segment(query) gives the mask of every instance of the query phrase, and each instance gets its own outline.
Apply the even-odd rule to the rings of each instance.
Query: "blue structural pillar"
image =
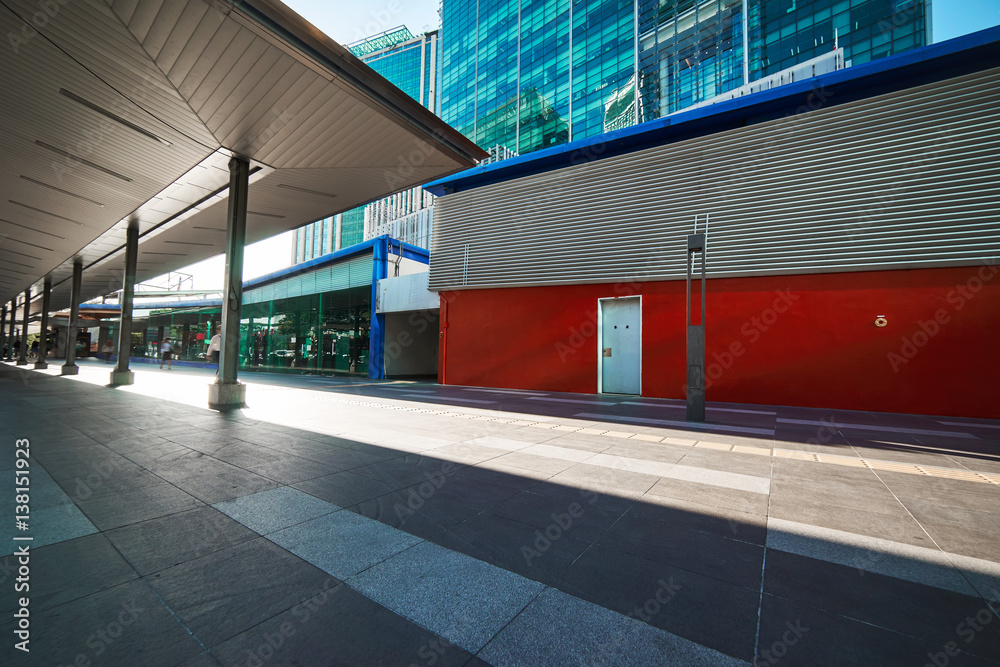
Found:
[[[385,379],[385,372],[384,354],[385,346],[385,315],[377,313],[378,281],[387,277],[389,236],[381,236],[376,238],[373,247],[373,271],[371,291],[371,310],[369,340],[369,379]]]
[[[79,368],[76,364],[76,344],[79,327],[79,306],[81,293],[82,275],[82,261],[78,259],[74,261],[71,288],[71,307],[69,323],[66,338],[66,361],[61,370],[61,375],[75,375],[79,373]]]
[[[48,311],[50,306],[51,286],[51,278],[46,276],[43,283],[43,292],[40,331],[38,353],[34,368],[42,370],[48,367],[46,360],[48,352],[49,341],[48,338]]]
[[[23,318],[21,336],[21,342],[19,356],[16,365],[27,365],[27,355],[28,347],[27,336],[29,316],[30,306],[30,287],[24,291]]]
[[[246,386],[238,381],[242,292],[243,284],[242,280],[246,231],[249,178],[249,161],[242,157],[234,157],[229,160],[230,180],[228,200],[226,251],[226,265],[223,287],[224,291],[221,328],[222,346],[219,357],[219,367],[216,381],[209,385],[209,408],[221,410],[245,407]]]

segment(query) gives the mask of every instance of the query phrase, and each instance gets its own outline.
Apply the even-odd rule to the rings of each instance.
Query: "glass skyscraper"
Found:
[[[636,0],[616,3],[597,0],[442,0],[442,118],[487,149],[499,145],[522,154],[660,117],[832,51],[836,41],[848,62],[861,63],[929,43],[929,0]]]
[[[433,112],[440,114],[438,30],[416,37],[405,27],[399,27],[347,46],[352,53],[392,83]],[[412,213],[430,206],[433,198],[421,188],[415,188],[365,207],[359,207],[300,228],[293,232],[293,263],[298,263],[362,242],[366,237],[366,209],[378,205],[367,216],[370,220],[374,211],[382,212],[388,209],[401,213]]]
[[[351,45],[352,53],[498,158],[526,153],[663,117],[828,53],[839,45],[848,64],[859,64],[930,43],[930,0],[536,0],[441,0],[442,29],[417,38],[401,27]],[[296,231],[295,260],[300,261],[362,241],[366,233],[390,233],[416,225],[429,235],[431,196],[418,188]]]

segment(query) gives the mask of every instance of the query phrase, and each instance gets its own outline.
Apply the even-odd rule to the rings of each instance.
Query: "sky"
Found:
[[[439,27],[438,0],[376,0],[369,2],[334,0],[282,0],[291,8],[316,27],[339,43],[346,45],[402,25],[407,27],[416,35]],[[1000,0],[931,0],[932,12],[932,38],[937,42],[1000,24]],[[245,253],[244,279],[250,279],[291,266],[292,250],[292,233],[288,232],[273,238],[248,246]],[[180,270],[194,276],[194,289],[221,289],[224,267],[224,259],[221,255]],[[165,277],[148,281],[154,284],[166,283]]]

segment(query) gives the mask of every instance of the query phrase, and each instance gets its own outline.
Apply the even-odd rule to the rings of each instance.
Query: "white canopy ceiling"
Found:
[[[253,242],[473,165],[487,154],[276,0],[72,0],[0,0],[0,35],[8,35],[0,65],[0,155],[0,304],[51,275],[53,283],[52,311],[69,306],[69,279],[75,257],[84,262],[83,300],[121,288],[126,227],[133,220],[140,226],[139,280],[147,279],[223,252],[229,158],[235,153],[251,159],[247,243]]]

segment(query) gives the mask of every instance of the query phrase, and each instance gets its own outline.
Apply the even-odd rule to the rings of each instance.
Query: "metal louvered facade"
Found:
[[[709,217],[708,266],[710,276],[721,277],[952,266],[990,262],[1000,254],[1000,69],[996,68],[825,108],[821,89],[815,98],[818,109],[718,133],[465,190],[437,199],[429,286],[431,290],[683,279],[685,275],[685,236]]]

